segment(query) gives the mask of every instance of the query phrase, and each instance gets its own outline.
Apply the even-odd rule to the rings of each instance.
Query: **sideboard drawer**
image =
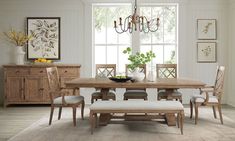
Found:
[[[7,71],[7,75],[10,76],[16,76],[29,75],[29,69],[21,68],[8,68]]]
[[[30,71],[31,74],[34,75],[38,75],[42,76],[46,75],[46,68],[31,68]]]
[[[78,69],[74,68],[59,68],[58,71],[60,76],[77,76],[78,74]]]

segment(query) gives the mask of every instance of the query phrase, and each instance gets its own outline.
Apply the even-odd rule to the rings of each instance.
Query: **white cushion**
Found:
[[[157,102],[151,101],[97,101],[90,106],[90,110],[131,110],[129,111],[134,110],[134,111],[138,110],[183,110],[184,107],[183,106],[179,101],[155,101]]]
[[[192,102],[196,102],[201,103],[205,102],[206,98],[204,95],[193,95],[191,99]],[[216,96],[209,96],[208,103],[218,103],[218,100]]]
[[[65,102],[68,104],[75,104],[80,102],[84,100],[84,97],[82,96],[65,96]],[[62,104],[62,97],[58,97],[53,100],[54,104]]]

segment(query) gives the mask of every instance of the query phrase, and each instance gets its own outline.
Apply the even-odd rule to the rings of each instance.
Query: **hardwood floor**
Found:
[[[16,106],[14,107],[0,108],[0,141],[5,141],[9,139],[11,137],[16,134],[20,131],[26,128],[33,123],[38,120],[42,117],[49,113],[50,109],[49,110],[49,106],[18,106],[18,104],[16,108]]]
[[[0,108],[0,141],[5,141],[16,134],[22,130],[26,128],[33,123],[37,121],[43,117],[48,116],[49,118],[50,107],[48,106],[34,106],[30,105],[26,106],[18,106],[17,104],[17,106],[5,108]],[[235,119],[235,107],[232,107],[227,105],[223,105],[222,110],[224,117],[228,117],[230,119]],[[201,117],[201,120],[199,115],[199,122],[203,122],[202,119]],[[186,106],[188,112],[188,105],[184,105]],[[55,115],[57,114],[58,110],[54,111],[56,112]],[[209,111],[212,111],[210,108]],[[86,104],[86,108],[88,107]],[[218,125],[220,125],[219,122]],[[199,125],[202,126],[202,125],[203,124]],[[213,122],[213,117],[212,120]]]

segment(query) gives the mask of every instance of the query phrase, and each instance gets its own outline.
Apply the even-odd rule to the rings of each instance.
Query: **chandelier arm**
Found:
[[[143,28],[144,29],[142,29],[144,33],[148,33],[149,31],[148,21],[146,17],[144,15],[143,17],[143,26],[142,24]],[[146,21],[146,27],[145,29],[144,21]]]

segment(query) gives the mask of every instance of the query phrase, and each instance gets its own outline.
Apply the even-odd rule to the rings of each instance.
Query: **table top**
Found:
[[[93,88],[91,87],[100,88],[170,88],[201,88],[205,86],[205,83],[202,82],[197,80],[194,80],[186,78],[173,78],[157,79],[157,80],[153,82],[147,81],[149,80],[144,80],[140,82],[134,82],[134,83],[130,81],[122,83],[115,82],[108,79],[102,78],[78,78],[65,82],[66,87],[75,88],[73,87],[82,88]]]

